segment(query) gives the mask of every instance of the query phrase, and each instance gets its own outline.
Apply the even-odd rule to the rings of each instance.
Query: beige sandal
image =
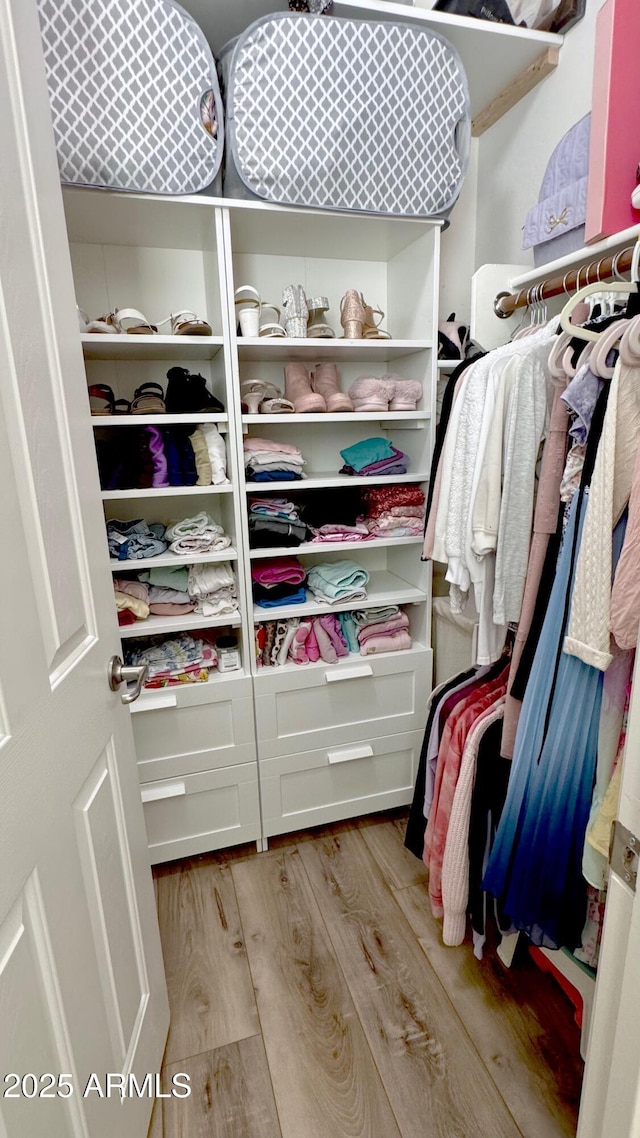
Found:
[[[365,319],[365,307],[362,295],[354,289],[349,289],[342,298],[340,305],[340,317],[343,330],[343,338],[363,339],[363,331]]]
[[[171,329],[171,335],[176,336],[212,336],[212,331],[211,326],[204,320],[200,318],[192,310],[183,310],[172,314],[163,320],[158,322],[158,328],[162,327],[169,324]]]
[[[385,315],[383,311],[366,304],[362,297],[365,314],[363,330],[363,339],[392,339],[391,334],[380,327]],[[374,319],[375,315],[379,316],[379,320],[377,324]]]
[[[112,325],[114,331],[121,334],[142,335],[156,334],[158,330],[156,326],[151,324],[141,311],[131,308],[115,310],[105,318],[105,322]]]

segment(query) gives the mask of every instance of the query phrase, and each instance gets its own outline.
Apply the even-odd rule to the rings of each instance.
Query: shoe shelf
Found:
[[[174,414],[160,413],[147,415],[126,414],[118,415],[95,415],[91,417],[94,428],[100,428],[154,425],[158,426],[181,425],[211,423],[217,424],[222,434],[226,431],[229,417],[225,414],[202,413],[196,414]]]
[[[331,338],[292,339],[279,337],[247,338],[239,337],[237,348],[240,361],[258,361],[291,362],[301,360],[315,362],[319,359],[330,362],[343,362],[347,359],[379,363],[402,358],[420,351],[432,349],[431,340],[391,339],[345,339],[337,337]]]
[[[230,561],[237,561],[239,552],[231,545],[225,550],[199,554],[192,553],[183,555],[169,553],[150,558],[116,560],[111,558],[109,562],[111,570],[115,574],[159,567],[175,567],[184,565],[201,564]]]
[[[180,486],[140,488],[117,490],[101,490],[101,496],[103,500],[144,499],[175,496],[225,494],[233,493],[234,487],[230,482],[221,485],[195,486]]]
[[[121,626],[118,633],[122,639],[145,637],[158,634],[170,634],[182,631],[188,631],[207,628],[232,627],[239,627],[241,623],[240,612],[229,614],[223,614],[216,616],[203,616],[193,613],[184,617],[162,617],[152,615],[131,625]]]
[[[263,623],[268,620],[293,618],[311,615],[316,616],[325,614],[392,605],[423,604],[427,599],[426,591],[410,584],[391,572],[383,570],[372,571],[367,586],[367,600],[355,601],[348,599],[333,605],[316,601],[309,592],[310,599],[306,603],[272,608],[263,608],[256,604],[252,607],[254,623]]]
[[[359,550],[364,551],[374,549],[388,549],[395,548],[405,545],[422,545],[424,540],[423,536],[412,536],[393,538],[378,538],[362,541],[320,542],[305,542],[296,547],[286,546],[261,549],[250,549],[250,556],[251,560],[275,557],[287,557],[313,554],[321,556],[331,553],[336,553]]]
[[[247,414],[242,416],[243,424],[260,424],[266,430],[270,423],[277,424],[302,425],[312,423],[321,423],[340,422],[348,423],[367,422],[382,423],[389,421],[394,424],[406,421],[420,422],[431,419],[431,410],[426,410],[392,412],[388,411],[296,414],[251,415]]]
[[[274,486],[279,486],[282,490],[286,487],[288,491],[321,489],[345,487],[381,485],[393,485],[423,483],[429,480],[429,473],[409,473],[396,475],[368,476],[356,476],[342,475],[330,472],[309,475],[301,481],[282,483],[245,481],[245,490],[250,493],[274,493]]]
[[[137,335],[87,333],[80,336],[84,355],[86,360],[145,360],[149,361],[176,360],[212,360],[224,346],[223,336],[191,336]]]

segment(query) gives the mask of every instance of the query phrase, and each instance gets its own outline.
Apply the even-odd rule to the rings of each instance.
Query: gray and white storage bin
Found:
[[[467,82],[461,60],[452,45],[431,30],[402,22],[363,21],[305,14],[281,13],[260,19],[222,49],[220,57],[226,114],[225,196],[255,198],[274,203],[410,217],[446,217],[458,197],[468,165],[470,116]]]
[[[205,35],[189,14],[173,0],[37,0],[60,175],[63,183],[159,194],[192,194],[207,188],[213,193],[221,166],[224,140],[223,109],[215,64]]]
[[[523,249],[533,248],[534,264],[540,266],[582,248],[584,242],[587,196],[590,125],[592,115],[588,114],[574,125],[563,137],[552,153],[543,179],[538,202],[527,214],[523,237]]]

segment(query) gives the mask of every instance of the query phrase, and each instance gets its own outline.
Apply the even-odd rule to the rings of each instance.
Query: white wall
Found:
[[[585,18],[566,35],[557,69],[473,144],[469,171],[462,194],[451,215],[451,227],[443,234],[442,247],[440,314],[443,319],[454,309],[459,318],[468,321],[470,313],[471,278],[475,270],[485,264],[533,265],[532,253],[522,250],[522,228],[527,211],[536,202],[547,163],[555,146],[570,127],[590,110],[596,16],[604,0],[587,0]]]
[[[479,139],[478,193],[476,225],[476,266],[489,262],[533,264],[532,253],[522,251],[522,228],[527,211],[536,201],[546,166],[553,149],[567,130],[591,109],[591,95],[596,17],[603,0],[587,0],[585,17],[565,37],[557,69]]]

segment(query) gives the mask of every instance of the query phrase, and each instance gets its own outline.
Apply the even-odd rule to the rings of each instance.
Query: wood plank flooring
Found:
[[[575,1133],[582,1067],[579,1057],[579,1035],[569,1003],[551,977],[540,972],[526,955],[507,972],[490,950],[477,962],[469,943],[457,949],[446,948],[429,909],[424,868],[403,846],[405,812],[399,811],[276,838],[265,855],[248,846],[158,867],[154,871],[173,1022],[162,1072],[166,1084],[177,1070],[191,1074],[192,1097],[157,1101],[149,1138],[426,1138],[571,1138]]]

